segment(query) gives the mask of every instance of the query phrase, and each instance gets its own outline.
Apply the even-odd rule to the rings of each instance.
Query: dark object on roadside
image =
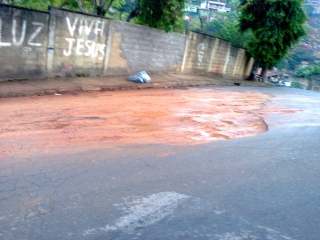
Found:
[[[151,79],[149,75],[145,72],[147,71],[142,71],[132,76],[130,76],[128,77],[128,81],[139,83],[150,83]]]
[[[240,86],[240,83],[234,83],[234,85],[239,86]]]
[[[256,73],[251,72],[251,73],[246,79],[246,80],[251,81],[258,81],[258,82],[262,81],[262,76]]]
[[[254,81],[254,74],[252,71],[250,74],[245,80],[252,81]]]
[[[263,79],[261,75],[259,74],[254,74],[254,80],[260,82],[262,82]]]

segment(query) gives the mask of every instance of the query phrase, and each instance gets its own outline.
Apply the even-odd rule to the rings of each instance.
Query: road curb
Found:
[[[70,93],[89,92],[115,91],[128,90],[134,90],[168,88],[181,88],[207,86],[269,86],[266,83],[250,82],[242,80],[218,79],[201,76],[186,75],[172,76],[168,75],[160,78],[156,76],[154,81],[150,83],[136,83],[130,82],[122,78],[112,78],[108,79],[102,78],[78,78],[71,81],[68,79],[63,80],[50,79],[45,81],[33,80],[27,80],[23,82],[16,81],[4,83],[0,83],[0,98],[24,97],[29,96],[35,96],[50,95],[58,93],[60,94],[64,93],[66,94]]]

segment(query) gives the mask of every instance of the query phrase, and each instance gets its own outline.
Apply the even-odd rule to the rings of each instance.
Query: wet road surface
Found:
[[[50,152],[53,148],[98,147],[116,146],[120,144],[142,143],[146,144],[155,143],[164,143],[172,145],[191,145],[207,143],[216,140],[252,136],[265,132],[267,127],[262,117],[275,112],[294,113],[295,110],[286,109],[268,102],[270,95],[252,91],[239,91],[217,90],[210,88],[192,88],[179,90],[173,89],[160,89],[108,92],[73,95],[58,95],[9,99],[0,99],[0,106],[2,127],[0,131],[2,151],[0,153],[4,156],[16,155],[20,152]]]
[[[159,95],[172,96],[175,100],[162,105],[153,90],[135,91],[131,100],[124,101],[136,107],[145,99],[147,104],[141,104],[137,111],[130,115],[132,108],[115,102],[121,98],[106,99],[108,93],[67,96],[68,102],[61,101],[61,96],[23,98],[23,104],[16,99],[1,100],[0,108],[2,112],[0,172],[0,239],[317,239],[320,234],[320,171],[319,167],[320,97],[317,93],[285,88],[263,88],[225,87],[221,88],[201,88],[185,90],[167,90]],[[109,103],[117,111],[113,113],[106,107]],[[118,137],[102,139],[105,135]],[[183,133],[176,131],[183,125]],[[152,102],[159,107],[151,108]],[[108,124],[100,123],[105,118]],[[167,128],[171,122],[174,128]],[[253,126],[258,131],[251,132]],[[118,92],[125,95],[131,92]],[[36,103],[37,108],[29,107]]]

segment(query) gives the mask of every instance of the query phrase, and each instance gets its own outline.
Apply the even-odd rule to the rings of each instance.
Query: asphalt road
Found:
[[[279,87],[261,88],[225,87],[221,89],[248,90],[271,94],[273,96],[269,101],[289,108],[302,110],[292,114],[270,114],[264,119],[270,129],[266,132],[257,136],[219,141],[192,146],[172,146],[164,144],[129,144],[110,148],[58,153],[58,151],[20,156],[1,156],[0,167],[0,239],[6,240],[31,239],[197,239],[237,240],[252,239],[288,240],[293,239],[319,239],[320,233],[320,97],[319,93]]]

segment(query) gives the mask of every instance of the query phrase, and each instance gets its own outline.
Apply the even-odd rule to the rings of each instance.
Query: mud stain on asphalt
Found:
[[[294,113],[295,110],[281,108],[273,106],[268,103],[269,95],[255,92],[218,90],[210,88],[191,88],[182,90],[172,89],[158,89],[110,92],[85,93],[77,95],[70,95],[31,97],[8,99],[0,99],[1,124],[0,133],[0,156],[7,156],[19,152],[26,152],[49,151],[53,148],[82,146],[99,147],[111,147],[121,144],[149,144],[156,143],[174,145],[192,145],[206,143],[217,140],[223,140],[257,135],[267,131],[268,127],[262,118],[271,113]]]

